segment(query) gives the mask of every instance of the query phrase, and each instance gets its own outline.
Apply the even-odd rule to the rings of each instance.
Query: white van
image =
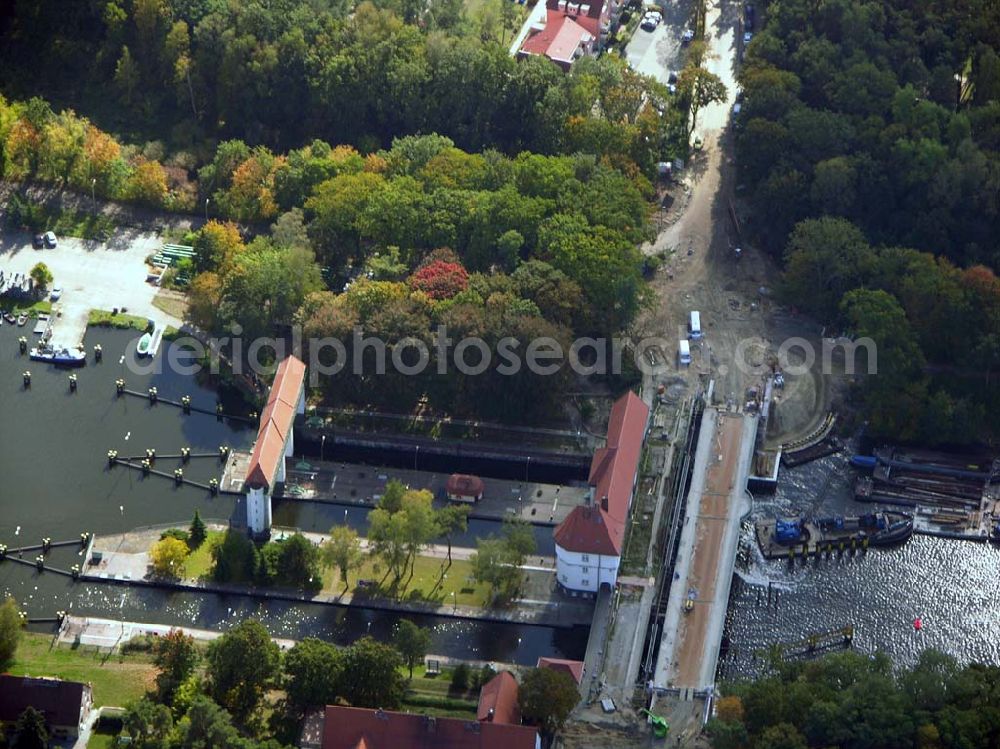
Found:
[[[700,320],[700,313],[697,311],[691,311],[689,317],[689,338],[692,340],[700,340],[702,337],[702,332]]]
[[[678,356],[680,366],[686,366],[690,365],[692,361],[689,341],[683,339],[679,341]]]

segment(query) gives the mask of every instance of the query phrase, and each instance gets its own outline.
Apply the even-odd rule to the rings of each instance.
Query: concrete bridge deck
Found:
[[[757,421],[757,416],[706,409],[703,417],[674,576],[669,594],[659,652],[653,682],[656,687],[702,690],[713,685],[737,549],[741,519],[750,510],[746,484],[752,459]],[[692,602],[686,611],[687,600]]]

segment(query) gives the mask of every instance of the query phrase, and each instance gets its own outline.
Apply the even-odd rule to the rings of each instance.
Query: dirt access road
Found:
[[[703,150],[695,152],[654,218],[660,232],[655,240],[643,247],[644,253],[666,258],[652,283],[658,302],[639,323],[641,335],[662,336],[673,343],[664,353],[667,361],[645,385],[666,385],[676,396],[715,379],[717,400],[741,404],[747,387],[759,384],[764,370],[775,360],[778,346],[791,337],[801,337],[819,346],[819,328],[773,303],[771,291],[779,275],[771,259],[742,239],[732,216],[741,212],[734,198],[737,177],[733,157],[733,133],[729,123],[738,88],[736,80],[741,38],[742,2],[726,1],[707,5],[706,40],[710,52],[704,66],[721,78],[727,89],[726,100],[699,111],[693,136],[703,139]],[[787,377],[778,433],[773,435],[779,442],[809,431],[825,412],[828,403],[823,379],[811,372],[798,377]],[[687,336],[688,315],[694,309],[701,313],[704,339],[691,342],[692,366],[681,370],[677,364],[677,341]],[[744,226],[753,217],[740,215],[739,222]],[[742,247],[741,257],[736,258],[735,247]]]

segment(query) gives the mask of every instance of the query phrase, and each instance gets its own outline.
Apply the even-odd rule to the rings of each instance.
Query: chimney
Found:
[[[436,717],[432,716],[426,716],[424,721],[427,732],[431,734],[436,734]]]
[[[493,722],[495,714],[495,709],[491,707],[490,709],[489,707],[488,713],[486,719],[487,722]]]
[[[604,511],[608,511],[609,508],[608,503],[608,499],[607,495],[603,495],[601,501],[601,507]]]

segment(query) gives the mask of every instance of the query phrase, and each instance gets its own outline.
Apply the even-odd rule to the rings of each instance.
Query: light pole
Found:
[[[124,510],[124,506],[120,504],[120,508],[119,506],[122,522],[122,543],[124,543],[125,537],[125,533]]]
[[[527,485],[528,481],[528,469],[529,471],[531,457],[529,455],[526,460],[525,478],[525,482]]]
[[[344,525],[346,526],[348,523],[348,509],[344,509]]]
[[[208,210],[210,198],[206,197],[205,202],[205,221],[207,224],[208,220]]]
[[[326,436],[324,433],[321,437],[321,454],[320,459],[322,463],[323,460],[324,452]]]
[[[95,194],[96,188],[96,178],[92,178],[92,202],[96,204],[96,198]]]
[[[414,466],[414,471],[418,470],[417,466],[418,466],[419,445],[417,445],[416,447],[415,445]]]
[[[457,613],[457,601],[456,592],[453,590],[451,593],[453,600],[453,613]]]

